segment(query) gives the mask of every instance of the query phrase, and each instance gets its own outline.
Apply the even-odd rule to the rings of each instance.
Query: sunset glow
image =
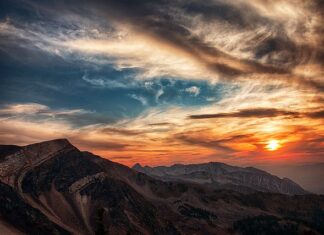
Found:
[[[269,140],[267,146],[266,144],[266,148],[270,151],[274,151],[278,149],[279,147],[280,149],[280,145],[278,140]]]

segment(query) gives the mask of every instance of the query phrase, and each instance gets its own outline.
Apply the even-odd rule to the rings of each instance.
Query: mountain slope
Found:
[[[264,171],[251,167],[244,168],[232,166],[223,163],[213,162],[208,163],[185,165],[178,164],[167,167],[166,166],[152,167],[147,166],[143,167],[139,164],[134,164],[133,169],[159,179],[166,180],[177,180],[209,185],[215,188],[228,188],[242,190],[249,188],[255,190],[266,192],[281,193],[290,195],[303,194],[307,194],[307,192],[300,186],[291,180],[286,178],[281,179]]]
[[[151,177],[122,165],[99,157],[87,152],[81,152],[64,139],[50,141],[19,148],[12,152],[4,154],[0,163],[0,229],[15,229],[24,234],[176,234],[220,234],[243,233],[247,230],[244,226],[247,217],[259,221],[260,216],[267,218],[276,218],[278,230],[282,225],[281,221],[300,225],[300,231],[307,231],[319,234],[324,231],[324,227],[321,222],[324,218],[324,197],[313,195],[289,196],[278,194],[256,192],[250,193],[243,193],[227,190],[216,190],[203,185],[190,182],[176,182],[162,181]],[[259,230],[265,229],[262,224],[255,223]]]

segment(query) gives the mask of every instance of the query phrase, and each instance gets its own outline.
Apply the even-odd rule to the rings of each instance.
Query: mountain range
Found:
[[[108,160],[87,152],[80,151],[64,138],[25,146],[5,145],[0,146],[0,234],[80,234],[84,235],[119,234],[205,234],[324,234],[324,196],[309,193],[290,180],[282,179],[255,168],[240,168],[218,163],[211,163],[192,165],[176,165],[169,167],[143,167],[138,164],[131,168]]]
[[[279,177],[270,174],[264,171],[251,167],[245,167],[245,168],[227,165],[227,164],[216,162],[212,162],[208,163],[186,165],[178,164],[167,167],[166,166],[152,167],[147,166],[143,167],[139,164],[134,164],[133,169],[159,179],[170,181],[181,181],[198,183],[215,188],[226,188],[239,191],[246,190],[254,190],[292,195],[303,194],[307,194],[307,192],[300,186],[291,180],[287,178],[280,179]]]

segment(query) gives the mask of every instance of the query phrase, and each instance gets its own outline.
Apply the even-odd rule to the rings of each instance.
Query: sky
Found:
[[[138,162],[144,165],[168,165],[178,163],[222,162],[242,166],[285,166],[316,165],[324,163],[324,30],[323,17],[324,5],[321,0],[177,0],[171,1],[161,0],[53,1],[9,0],[0,3],[0,143],[23,145],[58,138],[67,138],[77,147],[117,162],[131,166]]]

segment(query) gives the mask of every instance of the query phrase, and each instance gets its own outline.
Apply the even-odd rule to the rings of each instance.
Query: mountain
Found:
[[[227,164],[216,162],[212,162],[208,163],[184,165],[180,164],[176,164],[169,167],[166,166],[152,167],[147,166],[143,167],[138,163],[133,166],[133,169],[159,179],[166,181],[182,181],[203,184],[216,188],[228,188],[240,191],[245,190],[254,190],[266,192],[280,193],[289,195],[306,194],[308,193],[300,186],[291,180],[287,178],[280,179],[279,177],[270,174],[264,171],[251,167],[245,167],[245,168],[227,165]]]
[[[164,181],[102,158],[87,152],[83,152],[79,150],[64,139],[60,139],[30,145],[22,147],[16,146],[0,146],[0,234],[35,234],[39,235],[62,234],[94,235],[109,234],[216,234],[320,234],[324,234],[324,197],[317,195],[289,195],[251,191],[244,193],[226,189],[217,189],[193,182]]]

